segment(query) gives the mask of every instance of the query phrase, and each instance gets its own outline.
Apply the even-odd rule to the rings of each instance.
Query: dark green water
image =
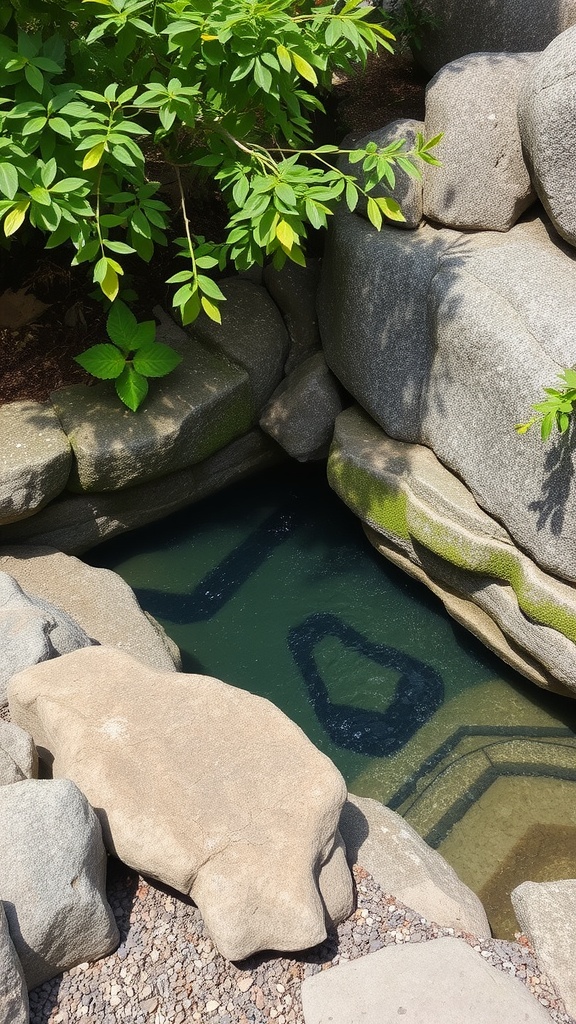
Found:
[[[337,764],[352,791],[383,800],[397,809],[454,864],[463,878],[488,901],[501,901],[500,889],[523,880],[528,829],[563,826],[576,838],[576,811],[566,812],[566,799],[576,808],[576,740],[573,702],[542,692],[502,664],[448,617],[439,600],[376,553],[364,536],[359,522],[329,489],[321,467],[289,465],[247,481],[156,524],[115,539],[91,551],[87,561],[116,570],[134,589],[142,606],[158,618],[183,652],[184,671],[209,674],[273,700]],[[576,852],[560,867],[555,843],[531,868],[532,876],[576,876]],[[507,809],[493,842],[486,841],[486,828],[498,818],[503,800]],[[495,927],[501,933],[510,930],[510,922]]]

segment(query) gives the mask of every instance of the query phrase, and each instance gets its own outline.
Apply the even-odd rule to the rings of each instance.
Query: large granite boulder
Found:
[[[576,22],[576,0],[491,0],[481,3],[476,0],[412,0],[417,16],[420,12],[424,18],[419,34],[420,45],[414,52],[417,60],[432,74],[448,63],[471,52],[485,51],[504,52],[542,51],[554,37]]]
[[[493,619],[517,650],[522,650],[529,664],[538,663],[544,671],[543,681],[528,673],[537,683],[576,692],[576,588],[543,571],[515,545],[503,527],[480,508],[462,481],[442,465],[430,448],[391,440],[363,411],[353,407],[338,416],[328,467],[328,480],[342,499],[374,530],[435,581],[471,600]],[[380,551],[389,557],[387,546]]]
[[[433,154],[442,162],[440,167],[424,164],[423,210],[425,217],[445,226],[465,230],[488,230],[507,231],[536,198],[523,157],[517,120],[517,103],[520,90],[536,58],[534,54],[488,53],[472,53],[443,67],[426,87],[425,136],[429,138],[445,133]]]
[[[21,962],[28,988],[33,988],[57,974],[82,962],[97,959],[110,953],[117,945],[119,936],[112,912],[105,899],[106,856],[99,823],[93,810],[72,781],[62,780],[28,780],[0,788],[0,900],[4,905],[11,938]]]
[[[327,365],[323,354],[319,352],[311,356],[297,367],[279,386],[262,413],[260,425],[290,456],[300,461],[319,459],[327,456],[336,417],[343,409],[342,390]]]
[[[118,648],[163,671],[173,671],[181,666],[179,651],[157,623],[153,624],[140,607],[132,590],[117,574],[109,570],[90,566],[78,559],[51,548],[38,545],[0,548],[0,570],[10,574],[33,599],[46,601],[58,606],[89,637],[98,643]]]
[[[36,778],[38,773],[38,759],[36,749],[31,736],[12,722],[0,721],[0,786],[22,781],[27,778]]]
[[[395,182],[393,188],[384,180],[369,191],[370,198],[389,197],[399,202],[405,221],[392,221],[399,228],[410,229],[418,227],[423,217],[423,195],[422,180],[411,176],[397,166],[394,170]],[[398,141],[405,141],[404,151],[408,152],[415,147],[418,133],[425,133],[425,126],[423,122],[407,118],[393,121],[380,129],[358,138],[354,135],[346,137],[341,145],[343,150],[365,148],[369,142],[374,142],[380,149]],[[339,168],[346,173],[351,174],[358,179],[359,186],[365,188],[365,175],[362,168],[362,162],[352,164],[346,154],[339,159]],[[360,192],[355,212],[367,217],[367,198]],[[384,213],[384,222],[391,221]]]
[[[520,981],[491,966],[462,939],[445,937],[432,941],[388,947],[305,979],[301,988],[305,1024],[360,1024],[396,1024],[404,1018],[411,1024],[512,1024],[549,1024],[550,1016]]]
[[[8,925],[2,903],[0,900],[0,1020],[6,1024],[28,1024],[29,1018],[28,994],[24,974],[9,933]]]
[[[576,25],[553,40],[530,68],[521,88],[518,105],[518,118],[522,142],[535,188],[557,231],[572,245],[576,244]]]
[[[576,879],[566,879],[558,881],[540,883],[527,881],[512,890],[511,899],[519,924],[532,943],[539,963],[563,1000],[567,1011],[572,1017],[576,1017],[576,980],[574,969],[576,958],[576,935],[574,924],[576,909]]]
[[[169,342],[184,355],[181,364],[166,377],[155,380],[146,401],[136,414],[122,406],[110,381],[103,381],[90,388],[80,385],[64,388],[51,394],[51,403],[72,445],[74,461],[67,487],[76,492],[102,492],[118,490],[156,478],[202,461],[248,430],[257,416],[247,372],[219,352],[213,351],[175,326]],[[159,340],[165,336],[160,329]]]
[[[99,813],[107,847],[128,865],[193,897],[218,948],[230,959],[241,959],[261,949],[303,949],[321,942],[326,934],[326,917],[338,922],[351,912],[351,882],[337,826],[346,791],[339,772],[286,716],[266,700],[206,676],[158,673],[120,652],[99,646],[61,658],[58,671],[50,670],[50,662],[23,672],[10,683],[10,706],[13,719],[32,733],[37,745],[51,752],[54,776],[72,778]]]
[[[13,577],[4,572],[0,572],[0,706],[6,703],[6,687],[11,676],[28,666],[92,644],[93,640],[83,630],[67,613],[43,598],[26,594]]]
[[[72,461],[70,444],[51,405],[32,401],[20,401],[3,405],[0,409],[0,435],[2,442],[0,453],[0,524],[11,523],[34,514],[65,488],[70,472]]]
[[[351,863],[360,863],[375,879],[384,891],[393,895],[415,911],[436,924],[471,933],[479,939],[489,938],[491,934],[486,914],[479,899],[459,878],[443,857],[430,847],[406,821],[388,807],[378,801],[349,794],[341,815],[339,828]]]
[[[222,321],[219,325],[203,314],[189,330],[192,336],[199,338],[216,352],[220,351],[248,373],[255,411],[259,413],[282,378],[285,363],[289,347],[289,336],[280,311],[264,287],[235,276],[219,281],[219,285],[227,301],[220,306]]]
[[[530,215],[506,233],[491,232],[463,235],[426,226],[408,234],[384,226],[379,234],[360,217],[341,211],[330,237],[319,301],[319,315],[327,362],[338,378],[390,437],[427,444],[466,484],[482,508],[503,524],[515,541],[547,571],[576,580],[576,476],[573,469],[575,447],[557,434],[544,446],[537,430],[519,437],[514,425],[529,418],[532,404],[541,399],[543,387],[554,385],[559,368],[573,365],[576,330],[576,255],[569,246],[553,242],[547,222]]]
[[[425,224],[415,231],[403,232],[385,224],[379,232],[358,215],[341,210],[334,217],[328,237],[318,298],[318,318],[326,360],[330,368],[345,387],[390,435],[408,440],[420,440],[420,403],[429,372],[434,347],[426,323],[425,308],[431,281],[437,272],[439,261],[462,237],[459,233]]]

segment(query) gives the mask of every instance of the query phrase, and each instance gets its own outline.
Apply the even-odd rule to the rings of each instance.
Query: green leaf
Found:
[[[571,388],[576,388],[576,370],[568,368],[560,376],[569,386]]]
[[[290,54],[288,50],[283,44],[279,44],[276,51],[278,56],[279,61],[283,69],[288,72],[291,71],[292,65]]]
[[[298,54],[292,51],[289,51],[290,56],[295,68],[301,76],[315,86],[318,84],[318,79],[314,68],[302,57]]]
[[[44,86],[44,77],[42,73],[38,68],[28,62],[23,70],[28,83],[37,93],[42,93]]]
[[[69,140],[71,139],[71,129],[67,121],[60,117],[51,117],[48,122],[51,129],[60,135]]]
[[[148,393],[148,383],[145,377],[140,374],[130,366],[126,366],[122,374],[117,378],[115,386],[117,394],[123,403],[135,413]]]
[[[211,298],[220,301],[224,301],[225,297],[218,285],[210,278],[205,275],[200,274],[197,278],[198,286],[199,290]]]
[[[22,130],[22,135],[25,136],[37,134],[43,130],[48,121],[47,116],[42,116],[38,117],[32,118],[27,121]]]
[[[138,326],[136,318],[127,305],[122,300],[116,300],[112,305],[107,320],[106,329],[109,336],[114,343],[126,354],[135,347],[134,343],[137,338],[137,330]]]
[[[64,178],[52,185],[50,191],[57,194],[63,194],[75,191],[87,184],[86,179],[71,177],[69,178]]]
[[[120,241],[105,239],[103,244],[106,249],[119,254],[130,254],[136,251],[134,248],[126,243]]]
[[[380,230],[382,226],[382,214],[376,201],[372,198],[368,198],[367,207],[367,212],[369,220],[377,230]]]
[[[82,165],[82,169],[85,170],[91,169],[97,166],[100,162],[104,153],[106,146],[106,142],[100,142],[91,148],[84,157]]]
[[[203,309],[210,319],[219,324],[221,324],[222,320],[220,311],[217,306],[204,296],[201,297],[201,304]]]
[[[169,346],[158,342],[154,342],[143,347],[136,352],[133,361],[134,368],[140,373],[148,377],[162,377],[172,371],[182,360],[183,356]]]
[[[99,379],[113,379],[119,377],[126,365],[125,357],[114,344],[103,343],[92,346],[85,352],[73,358],[88,372]]]
[[[4,221],[4,233],[8,237],[15,233],[25,220],[26,213],[30,206],[30,201],[21,201],[15,204],[11,211],[6,217]]]
[[[355,185],[350,180],[346,184],[346,193],[345,191],[347,205],[350,211],[353,212],[357,205],[359,197],[358,191]]]
[[[390,197],[379,197],[372,201],[374,201],[387,218],[396,222],[405,222],[405,218],[398,202]]]
[[[16,168],[11,164],[4,162],[0,164],[0,192],[12,201],[18,189],[18,174]]]

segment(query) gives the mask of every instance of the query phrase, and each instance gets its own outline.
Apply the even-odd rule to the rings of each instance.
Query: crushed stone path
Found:
[[[479,942],[471,935],[432,924],[384,892],[364,869],[355,865],[354,872],[357,894],[357,909],[321,946],[300,955],[261,954],[234,965],[221,957],[205,931],[199,911],[191,901],[143,879],[116,860],[109,861],[107,894],[121,933],[121,945],[114,954],[93,964],[84,963],[30,992],[30,1024],[115,1024],[126,1021],[135,1024],[183,1024],[196,1021],[224,1024],[303,1024],[300,988],[303,978],[392,944],[424,941],[446,935],[461,936],[490,964],[520,979],[549,1012],[555,1024],[575,1024],[537,963],[533,950],[523,935],[517,943],[494,939]]]

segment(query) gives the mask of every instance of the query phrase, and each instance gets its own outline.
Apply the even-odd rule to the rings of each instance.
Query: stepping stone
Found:
[[[487,964],[484,959],[461,939],[442,938],[418,944],[407,944],[389,947],[305,979],[301,987],[305,1024],[398,1024],[405,1020],[407,1024],[536,1024],[550,1024],[550,1017],[521,982]]]

